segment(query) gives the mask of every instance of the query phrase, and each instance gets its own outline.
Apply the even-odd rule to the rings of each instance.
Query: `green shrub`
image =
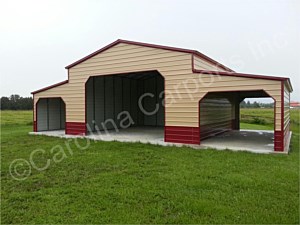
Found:
[[[254,117],[252,121],[250,122],[253,124],[266,125],[266,123],[265,119],[260,118],[258,117]]]

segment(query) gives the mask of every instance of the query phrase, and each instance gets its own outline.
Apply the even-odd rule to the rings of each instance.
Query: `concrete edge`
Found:
[[[53,137],[69,139],[67,138],[76,138],[83,139],[85,138],[90,140],[102,142],[101,141],[109,142],[114,141],[122,143],[138,143],[156,145],[162,146],[181,147],[186,147],[191,148],[197,150],[208,150],[227,151],[225,150],[236,152],[247,152],[257,154],[289,154],[286,152],[281,152],[269,151],[265,150],[265,151],[258,150],[254,150],[235,148],[218,148],[202,145],[186,144],[174,143],[166,142],[148,141],[139,141],[129,140],[127,141],[115,139],[96,139],[91,136],[85,135],[87,136],[73,135],[65,135],[67,134],[61,135],[54,135],[37,132],[30,132],[27,134],[32,135],[36,135]],[[257,130],[251,130],[249,131],[257,132]],[[248,131],[250,130],[246,130],[244,131]]]

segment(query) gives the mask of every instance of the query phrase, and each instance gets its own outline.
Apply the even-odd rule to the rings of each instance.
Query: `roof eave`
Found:
[[[286,81],[290,90],[290,93],[293,92],[293,88],[291,83],[290,78],[286,78],[288,79]]]
[[[194,69],[193,71],[194,73],[209,74],[215,75],[230,76],[242,77],[258,79],[276,80],[281,81],[288,81],[290,84],[290,82],[289,78],[285,77],[269,76],[265,75],[251,74],[242,73],[232,72],[214,71],[206,70],[200,70]]]
[[[41,89],[39,89],[35,91],[31,92],[31,94],[34,94],[42,92],[58,86],[60,86],[64,84],[68,83],[68,80],[66,80],[61,82],[45,87]]]

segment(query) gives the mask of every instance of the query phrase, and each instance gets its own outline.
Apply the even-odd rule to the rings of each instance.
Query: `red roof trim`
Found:
[[[293,92],[293,89],[290,79],[287,79],[286,82],[288,86],[290,92]]]
[[[51,85],[38,90],[31,92],[31,94],[34,94],[45,91],[52,88],[62,85],[68,83],[68,80],[63,81],[52,85]]]
[[[214,60],[203,54],[197,51],[196,52],[194,55],[195,55],[215,65],[229,72],[235,72],[235,71]]]
[[[94,52],[79,60],[78,60],[71,64],[65,67],[65,69],[68,69],[74,66],[79,64],[79,63],[83,62],[92,57],[102,52],[103,52],[108,49],[118,44],[119,42],[120,44],[120,40],[116,40],[118,41],[113,42],[110,44]]]
[[[196,73],[206,74],[217,75],[227,76],[242,77],[251,78],[272,80],[285,81],[289,81],[289,78],[285,77],[279,77],[271,76],[261,75],[249,74],[233,72],[214,71],[203,70],[199,70],[193,69],[193,72]]]
[[[234,72],[234,71],[203,54],[195,50],[186,49],[173,47],[165,46],[161,45],[151,44],[139,42],[124,40],[118,39],[118,40],[98,50],[79,60],[65,67],[67,69],[69,69],[76,65],[77,65],[98,54],[105,51],[110,48],[120,43],[122,43],[147,47],[162,49],[167,50],[181,52],[186,53],[193,54],[211,63],[220,67],[227,71]]]

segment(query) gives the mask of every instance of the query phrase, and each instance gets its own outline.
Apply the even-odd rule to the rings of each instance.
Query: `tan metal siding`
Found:
[[[290,93],[286,86],[284,86],[284,128],[286,128],[290,122]]]
[[[207,60],[204,60],[197,56],[192,57],[194,58],[194,68],[198,70],[202,70],[217,71],[227,71],[223,69],[218,66],[206,61]]]
[[[288,151],[290,135],[290,93],[287,86],[284,83],[283,89],[284,87],[284,97],[283,95],[284,101],[284,113],[283,120],[284,118],[283,125],[284,143],[285,152],[286,151]]]
[[[40,97],[62,96],[66,104],[67,121],[74,122],[85,122],[85,83],[89,76],[114,74],[119,73],[158,70],[165,77],[166,99],[166,126],[177,126],[198,127],[198,102],[208,91],[242,91],[263,89],[275,99],[276,103],[276,130],[280,130],[281,120],[281,86],[279,81],[228,76],[223,76],[192,73],[192,58],[191,54],[131,45],[121,43],[69,69],[69,83],[35,94],[35,101]],[[197,66],[205,65],[202,63],[196,62]]]
[[[106,75],[118,73],[122,73],[136,71],[146,71],[156,69],[161,72],[165,71],[170,74],[176,75],[176,71],[185,71],[184,73],[191,73],[191,56],[190,54],[171,51],[131,45],[121,43],[90,59],[77,65],[69,70],[69,83],[35,94],[35,98],[37,99],[44,96],[62,96],[66,103],[67,121],[76,122],[85,122],[85,113],[84,104],[85,100],[84,95],[84,85],[89,76],[94,75]],[[90,63],[95,64],[95,66],[90,67]]]

